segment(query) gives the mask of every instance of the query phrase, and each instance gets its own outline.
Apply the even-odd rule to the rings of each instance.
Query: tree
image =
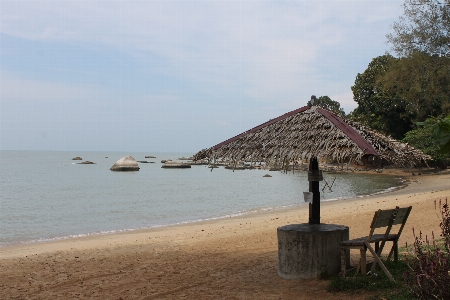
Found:
[[[437,120],[436,124],[433,129],[433,138],[437,143],[441,144],[441,147],[439,153],[444,155],[448,154],[450,160],[450,115],[446,116],[448,117],[442,118]]]
[[[403,118],[409,118],[412,123],[424,120],[432,116],[436,117],[450,112],[450,59],[446,57],[433,56],[419,52],[413,52],[407,57],[391,60],[389,70],[377,78],[375,88],[394,91],[401,98],[404,105],[404,113]]]
[[[385,89],[380,79],[390,70],[396,59],[389,55],[384,55],[373,59],[366,70],[362,74],[358,73],[354,84],[351,88],[353,92],[354,101],[358,103],[358,107],[348,116],[352,119],[384,133],[392,136],[397,139],[403,138],[404,134],[413,128],[413,122],[406,112],[406,103],[397,93],[395,89]]]
[[[352,91],[358,106],[350,115],[351,118],[397,139],[402,139],[407,132],[415,128],[415,123],[424,121],[428,118],[450,113],[450,0],[405,0],[404,6],[404,14],[392,27],[394,32],[387,35],[388,42],[392,43],[392,48],[400,57],[396,58],[388,54],[373,59],[364,73],[357,75]]]
[[[379,131],[392,136],[397,139],[402,139],[407,132],[415,128],[415,123],[423,121],[430,117],[437,117],[441,115],[450,113],[450,59],[445,57],[432,56],[423,53],[415,52],[408,57],[398,58],[388,55],[381,56],[372,60],[367,69],[356,77],[355,84],[352,88],[354,99],[359,105],[350,115],[351,118]]]
[[[430,165],[438,167],[446,168],[450,163],[450,115],[445,118],[442,117],[438,118],[433,117],[419,123],[420,127],[407,133],[403,141],[421,150],[425,153],[433,157],[433,161],[428,161]]]
[[[332,100],[332,99],[327,96],[320,96],[315,104],[316,105],[332,112],[339,116],[345,116],[345,111],[340,107],[340,103],[337,101]],[[311,107],[311,103],[309,100],[307,104],[307,105]]]
[[[426,53],[430,55],[445,56],[450,57],[450,0],[405,0],[403,6],[405,15],[400,17],[398,22],[396,22],[392,25],[393,33],[387,35],[388,42],[392,44],[392,49],[401,57],[409,56],[412,52],[419,52]]]

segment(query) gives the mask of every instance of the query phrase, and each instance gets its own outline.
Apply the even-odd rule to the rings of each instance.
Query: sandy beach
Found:
[[[326,288],[329,282],[322,280],[284,280],[277,275],[277,227],[289,224],[308,223],[308,206],[298,208],[273,211],[205,222],[109,235],[95,236],[65,240],[48,243],[20,245],[0,248],[0,293],[2,299],[223,299],[346,299],[349,295],[327,293]],[[450,196],[450,170],[436,174],[412,175],[403,171],[385,170],[386,175],[398,174],[408,179],[408,185],[404,188],[385,194],[321,203],[321,219],[322,223],[349,225],[351,238],[368,234],[370,221],[376,209],[385,209],[413,205],[412,211],[401,239],[400,244],[413,242],[412,226],[426,234],[439,233],[439,220],[435,212],[434,201]],[[364,299],[368,294],[351,295],[353,299]]]

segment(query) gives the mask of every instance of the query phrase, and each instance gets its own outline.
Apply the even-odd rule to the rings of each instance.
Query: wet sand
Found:
[[[152,299],[348,299],[348,295],[327,293],[326,288],[329,282],[321,280],[284,280],[277,275],[277,227],[289,224],[308,222],[308,206],[284,210],[279,210],[205,222],[109,235],[95,236],[44,243],[23,245],[0,248],[0,294],[3,299]],[[350,226],[350,238],[367,235],[373,214],[376,210],[413,205],[413,208],[399,244],[414,242],[412,227],[426,234],[439,233],[439,220],[434,209],[434,200],[444,199],[450,196],[450,174],[448,170],[440,174],[431,174],[416,176],[398,171],[386,171],[387,174],[397,174],[407,177],[409,184],[405,188],[385,194],[321,203],[321,222]],[[351,295],[355,299],[365,299],[366,294]]]

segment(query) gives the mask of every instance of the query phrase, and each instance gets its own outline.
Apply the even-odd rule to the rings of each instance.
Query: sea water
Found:
[[[0,247],[20,243],[29,243],[89,235],[110,233],[128,230],[149,228],[212,219],[222,218],[262,211],[306,205],[303,199],[303,192],[308,190],[307,172],[270,172],[266,170],[229,170],[222,167],[212,170],[203,164],[187,169],[161,169],[163,159],[176,159],[193,155],[188,153],[63,152],[41,151],[0,151]],[[325,181],[320,182],[321,202],[388,191],[402,184],[401,178],[386,175],[350,173],[324,174]],[[139,163],[140,170],[133,172],[114,172],[109,169],[117,160],[128,155],[150,163]],[[78,164],[83,161],[91,161],[96,164]],[[71,160],[77,156],[82,157],[82,161]],[[148,154],[157,158],[144,158]],[[268,173],[273,177],[262,177]]]

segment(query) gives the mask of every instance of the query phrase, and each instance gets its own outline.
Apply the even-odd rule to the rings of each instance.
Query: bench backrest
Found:
[[[376,211],[373,218],[371,225],[371,230],[368,238],[369,242],[376,228],[381,228],[386,227],[385,238],[389,235],[392,226],[401,224],[400,228],[396,234],[398,239],[406,223],[408,217],[412,208],[412,206],[401,208],[397,206],[395,209],[381,210]]]
[[[410,206],[408,207],[400,208],[397,210],[396,217],[395,217],[393,225],[397,225],[400,224],[404,225],[405,224],[408,217],[412,208],[412,206]]]
[[[397,207],[396,209],[380,210],[378,210],[375,214],[371,225],[371,229],[386,227],[390,225],[392,226],[394,222],[397,210]]]

